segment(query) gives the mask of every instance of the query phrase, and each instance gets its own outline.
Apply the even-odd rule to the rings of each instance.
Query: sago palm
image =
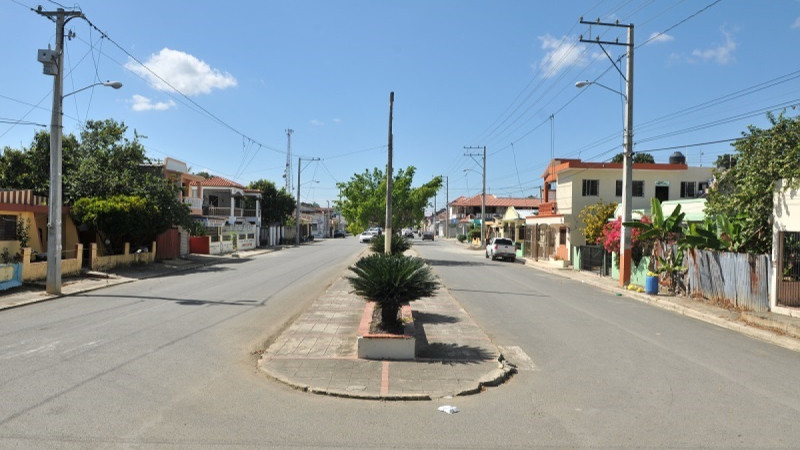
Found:
[[[355,293],[378,303],[381,309],[381,323],[383,328],[387,330],[394,330],[400,328],[402,324],[398,318],[398,313],[403,303],[412,301],[432,295],[440,285],[429,267],[420,258],[397,255],[375,254],[361,258],[349,269],[356,275],[348,278]]]

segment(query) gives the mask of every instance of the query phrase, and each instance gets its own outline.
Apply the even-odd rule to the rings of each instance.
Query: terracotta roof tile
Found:
[[[199,183],[203,186],[216,187],[232,187],[241,189],[245,189],[245,187],[235,182],[223,177],[215,176],[213,177],[202,181]]]

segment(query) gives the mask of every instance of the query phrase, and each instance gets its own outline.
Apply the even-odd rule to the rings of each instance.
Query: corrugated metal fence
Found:
[[[769,311],[769,281],[770,261],[767,255],[756,255],[692,249],[687,251],[685,262],[688,269],[686,279],[688,295],[692,297],[701,296],[713,301],[727,302],[738,308],[751,311]]]

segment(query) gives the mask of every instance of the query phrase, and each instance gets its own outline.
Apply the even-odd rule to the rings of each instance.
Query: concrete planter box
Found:
[[[365,359],[390,360],[415,360],[416,332],[411,311],[410,305],[406,304],[401,307],[401,313],[404,323],[404,331],[403,335],[395,334],[370,334],[370,329],[373,313],[376,307],[376,302],[368,301],[365,306],[358,332],[357,345],[358,358]]]

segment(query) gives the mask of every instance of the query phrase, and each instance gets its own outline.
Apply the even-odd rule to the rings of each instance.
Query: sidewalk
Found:
[[[107,273],[101,272],[89,272],[79,277],[62,278],[62,293],[58,295],[47,294],[45,289],[46,285],[44,280],[14,288],[0,293],[0,311],[39,302],[54,300],[62,297],[135,281],[194,269],[235,259],[235,257],[228,255],[204,255],[190,254],[186,258],[167,260],[150,264],[134,265],[117,268]],[[277,249],[254,249],[256,250],[240,251],[237,258],[246,258],[270,252]]]

